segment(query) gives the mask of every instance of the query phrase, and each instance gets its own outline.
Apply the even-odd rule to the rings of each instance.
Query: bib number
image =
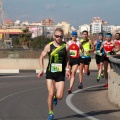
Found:
[[[51,66],[51,72],[62,72],[62,64],[56,63],[52,63]]]
[[[70,56],[74,56],[74,58],[77,54],[77,51],[75,50],[70,50]]]
[[[110,52],[106,53],[106,56],[109,57],[110,57]]]
[[[96,53],[97,55],[102,56],[102,52],[101,54],[100,50],[97,50]]]

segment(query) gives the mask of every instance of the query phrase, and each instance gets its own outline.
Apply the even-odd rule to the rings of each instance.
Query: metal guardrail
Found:
[[[112,65],[113,70],[117,73],[120,74],[120,54],[118,55],[114,55],[110,56],[110,58],[109,59]]]

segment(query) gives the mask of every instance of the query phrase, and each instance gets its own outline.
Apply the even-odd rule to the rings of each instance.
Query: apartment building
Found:
[[[79,32],[81,35],[84,30],[88,31],[89,34],[90,32],[90,25],[86,24],[79,26]]]
[[[69,34],[71,26],[67,21],[63,21],[63,22],[57,24],[57,26],[62,27],[64,31],[65,36],[66,35]]]

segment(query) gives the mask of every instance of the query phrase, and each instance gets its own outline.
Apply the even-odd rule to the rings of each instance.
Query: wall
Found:
[[[0,62],[0,69],[15,69],[30,70],[36,70],[40,68],[39,65],[39,58],[35,59],[25,59],[27,58],[23,59],[18,58],[20,59],[10,59],[12,58],[4,59],[5,58],[2,59],[1,57]],[[90,70],[97,70],[97,65],[96,67],[95,59],[92,59],[90,65]],[[46,57],[44,60],[44,68],[46,69],[48,61],[48,60]]]
[[[108,86],[109,84],[108,89],[108,97],[111,102],[120,107],[120,75],[115,72],[114,72],[113,68],[109,73],[109,75],[108,73],[109,77]]]

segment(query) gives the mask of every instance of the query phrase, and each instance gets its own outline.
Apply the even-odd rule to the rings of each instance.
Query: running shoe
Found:
[[[100,76],[97,77],[97,82],[101,81],[100,80]]]
[[[54,114],[49,114],[48,119],[46,120],[53,120],[54,116]]]
[[[78,89],[83,89],[83,84],[81,82],[78,86]]]
[[[71,94],[72,93],[72,89],[70,87],[68,90],[68,94]]]
[[[88,76],[90,75],[90,71],[85,75],[89,75]]]
[[[54,93],[53,101],[53,105],[56,106],[58,101],[56,95],[56,93]]]
[[[102,73],[101,72],[101,77],[104,78],[104,74]]]
[[[106,87],[107,88],[108,87],[108,83],[107,83],[102,87]]]

